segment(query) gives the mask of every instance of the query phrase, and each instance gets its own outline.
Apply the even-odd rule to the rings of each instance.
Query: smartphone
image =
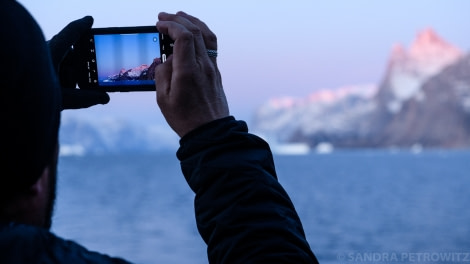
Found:
[[[154,91],[155,91],[155,84],[154,75],[156,66],[164,62],[168,56],[172,54],[174,43],[168,35],[159,33],[155,26],[141,26],[137,27],[127,27],[93,28],[73,46],[73,50],[77,59],[77,64],[78,78],[77,82],[80,89],[91,89],[109,92]]]

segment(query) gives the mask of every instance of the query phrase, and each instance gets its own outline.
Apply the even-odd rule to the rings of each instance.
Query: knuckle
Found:
[[[212,67],[210,68],[206,71],[206,75],[209,80],[217,80],[218,75],[216,70],[214,70],[216,69]]]
[[[206,38],[208,42],[213,43],[217,43],[217,37],[213,32],[209,31],[205,36],[205,38]]]
[[[194,34],[193,36],[192,32],[188,31],[183,31],[185,32],[182,32],[179,38],[180,41],[188,43],[192,43],[194,40]]]
[[[192,27],[188,28],[193,35],[194,36],[201,36],[202,34],[200,28],[196,26],[190,26]]]

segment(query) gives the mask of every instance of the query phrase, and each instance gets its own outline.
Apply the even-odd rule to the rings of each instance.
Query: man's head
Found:
[[[3,152],[1,165],[4,172],[0,177],[0,220],[21,222],[49,227],[50,219],[55,189],[55,175],[57,159],[58,130],[60,121],[61,99],[60,88],[53,69],[48,48],[41,30],[35,21],[25,9],[14,1],[0,0],[0,33],[2,37],[0,44],[0,72],[2,76],[0,80],[1,94],[1,117],[0,121],[2,125],[1,148]]]

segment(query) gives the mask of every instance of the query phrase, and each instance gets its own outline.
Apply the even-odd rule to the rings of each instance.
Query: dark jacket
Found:
[[[0,224],[0,263],[5,264],[33,264],[37,263],[44,264],[89,264],[93,263],[108,264],[119,264],[130,263],[118,258],[112,258],[106,255],[89,251],[75,242],[65,240],[56,236],[45,229],[21,224],[9,223],[11,224]]]
[[[289,197],[277,180],[273,158],[268,144],[260,138],[249,133],[244,121],[235,121],[232,116],[208,124],[186,135],[180,142],[181,146],[177,154],[180,160],[183,173],[189,185],[196,194],[195,203],[196,219],[199,232],[208,246],[208,256],[210,263],[318,263],[307,242],[301,222]]]
[[[306,240],[300,220],[289,197],[277,180],[272,156],[268,144],[258,137],[248,133],[246,124],[229,117],[208,124],[193,131],[181,139],[181,146],[177,154],[180,160],[183,173],[192,190],[196,193],[195,210],[198,230],[208,246],[209,263],[318,263]],[[128,263],[123,260],[89,251],[77,244],[57,237],[46,230],[24,225],[8,224],[0,226],[0,263]]]

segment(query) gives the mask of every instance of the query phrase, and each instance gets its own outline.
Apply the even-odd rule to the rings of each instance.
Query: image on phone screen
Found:
[[[98,85],[102,87],[111,86],[139,86],[154,85],[154,79],[155,67],[161,63],[160,44],[159,32],[153,32],[151,33],[119,34],[95,34],[94,38],[96,62]]]

